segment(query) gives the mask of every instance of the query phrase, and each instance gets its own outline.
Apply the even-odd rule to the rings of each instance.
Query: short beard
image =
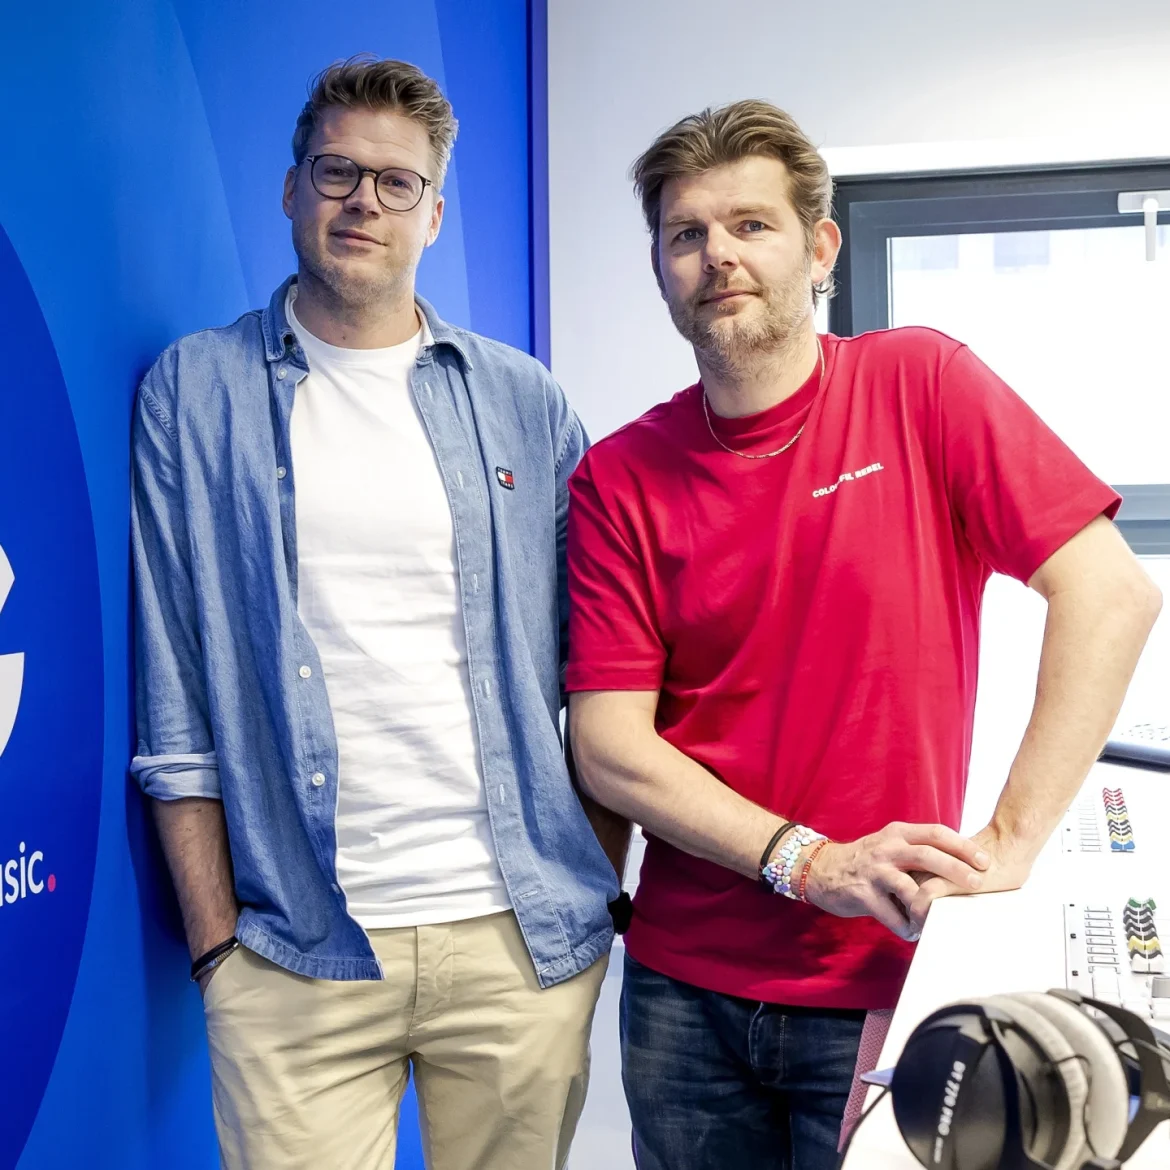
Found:
[[[411,289],[411,271],[388,269],[367,278],[356,277],[337,260],[319,248],[316,236],[310,228],[301,231],[294,220],[293,229],[293,243],[301,274],[310,278],[318,287],[319,294],[334,310],[346,315],[360,314],[375,306],[393,304]]]
[[[695,294],[683,301],[666,299],[671,318],[678,332],[692,345],[708,367],[722,375],[752,367],[764,359],[782,355],[797,336],[799,327],[811,311],[811,271],[803,271],[780,286],[756,286],[745,290],[757,296],[761,303],[761,311],[748,314],[745,320],[739,312],[733,317],[703,317],[703,300],[730,287],[742,288],[738,281],[733,287],[726,278],[719,278],[704,285]]]

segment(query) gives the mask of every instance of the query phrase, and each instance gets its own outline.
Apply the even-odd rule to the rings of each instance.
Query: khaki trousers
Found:
[[[590,1028],[608,958],[558,986],[540,990],[514,914],[507,912],[450,924],[370,931],[371,942],[385,970],[385,981],[325,981],[295,975],[240,947],[211,978],[204,1000],[211,1056],[215,1118],[224,1168],[237,1170],[393,1170],[399,1107],[411,1064],[414,1072],[425,1158],[429,1170],[562,1170],[584,1102],[588,1078]]]

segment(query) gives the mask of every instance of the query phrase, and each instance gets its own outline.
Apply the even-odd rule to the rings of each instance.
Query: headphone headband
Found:
[[[889,1082],[895,1117],[903,1137],[918,1162],[931,1170],[1075,1170],[1124,1162],[1170,1113],[1170,1040],[1129,1010],[1062,989],[1047,993],[1055,1002],[1046,1007],[1045,996],[1029,993],[954,1003],[932,1012],[912,1032]],[[1069,1018],[1069,1008],[1084,1018]]]

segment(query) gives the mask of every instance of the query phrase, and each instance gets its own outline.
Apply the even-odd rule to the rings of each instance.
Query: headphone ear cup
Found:
[[[1084,1122],[1088,1092],[1088,1081],[1083,1067],[1072,1047],[1058,1028],[1039,1012],[1013,995],[1000,995],[979,1000],[984,1006],[996,1008],[1006,1015],[1040,1047],[1064,1085],[1069,1107],[1069,1131],[1061,1152],[1055,1157],[1054,1170],[1079,1170],[1086,1158],[1090,1156]]]
[[[1129,1128],[1129,1089],[1121,1060],[1104,1031],[1087,1015],[1075,1006],[1054,996],[1038,993],[1019,993],[1012,998],[1031,1007],[1059,1029],[1074,1051],[1085,1058],[1088,1068],[1088,1101],[1086,1122],[1092,1155],[1113,1158],[1121,1148]]]

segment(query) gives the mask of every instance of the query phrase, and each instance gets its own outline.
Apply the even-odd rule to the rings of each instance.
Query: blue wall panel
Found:
[[[0,1081],[0,1170],[85,1166],[94,1170],[210,1170],[216,1163],[200,1005],[185,977],[186,956],[176,912],[139,796],[125,779],[132,741],[128,574],[127,425],[136,380],[165,344],[185,331],[226,322],[266,299],[294,263],[279,199],[293,125],[310,75],[334,58],[365,51],[412,60],[443,83],[461,121],[443,234],[424,259],[419,286],[448,319],[530,348],[527,44],[528,6],[521,2],[330,5],[289,0],[277,7],[257,0],[144,0],[106,6],[69,0],[54,6],[0,0],[0,105],[9,112],[9,143],[0,157],[0,322],[6,353],[0,376],[0,740],[4,723],[4,671],[23,653],[21,702],[10,740],[0,748]],[[42,852],[22,897],[5,900],[4,865]],[[408,1101],[399,1165],[421,1165]],[[4,605],[5,561],[15,579]]]

